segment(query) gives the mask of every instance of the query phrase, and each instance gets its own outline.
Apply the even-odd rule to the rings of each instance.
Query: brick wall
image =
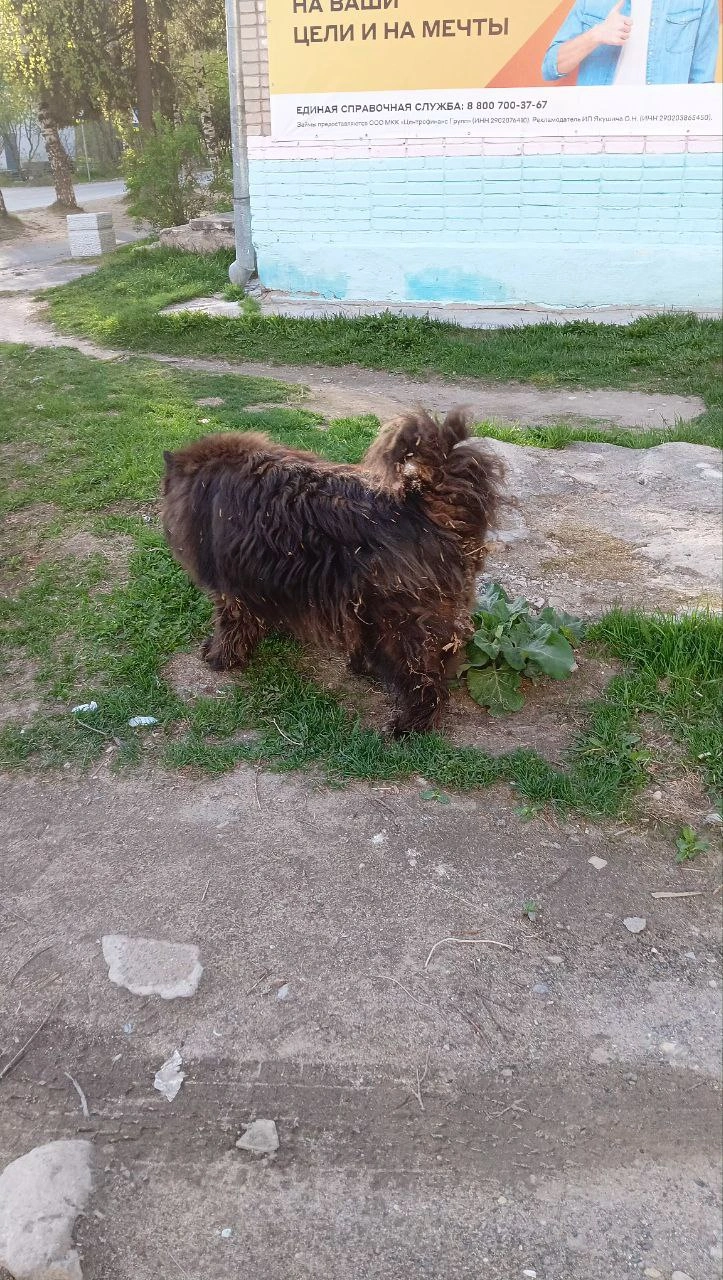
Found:
[[[723,189],[720,140],[693,137],[551,139],[490,141],[463,139],[279,143],[271,141],[264,0],[238,0],[243,36],[245,89],[249,136],[253,226],[261,279],[269,287],[330,297],[447,302],[533,303],[552,306],[659,306],[708,308],[720,306]]]

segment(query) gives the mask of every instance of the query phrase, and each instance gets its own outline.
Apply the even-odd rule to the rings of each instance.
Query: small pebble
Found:
[[[231,1228],[225,1228],[221,1230],[220,1234],[222,1238],[227,1239],[231,1237],[233,1233]]]
[[[550,988],[548,984],[544,982],[539,982],[534,985],[533,990],[535,994],[542,995],[546,995],[550,993]]]
[[[502,1078],[507,1079],[511,1079],[513,1076],[513,1070],[510,1068],[504,1068],[501,1072]]]
[[[276,1000],[282,1002],[287,1000],[290,992],[290,988],[289,984],[283,984],[277,991],[276,996]]]
[[[597,856],[593,856],[588,859],[589,865],[593,866],[593,868],[599,871],[605,868],[608,864],[606,860]]]
[[[500,1205],[504,1205],[507,1204],[507,1199],[504,1195],[500,1195],[497,1199],[497,1203]]]
[[[523,1269],[522,1275],[528,1279],[526,1280],[536,1280],[537,1274],[536,1270],[531,1268]]]
[[[653,799],[658,800],[662,800],[663,796],[662,790],[658,789],[652,792]]]
[[[556,966],[562,965],[564,962],[564,957],[557,955],[549,955],[545,957],[549,964]]]
[[[656,1267],[647,1267],[642,1274],[650,1280],[662,1280],[662,1274]]]
[[[683,1272],[679,1270],[676,1270],[672,1273],[671,1280],[692,1280],[688,1273]]]

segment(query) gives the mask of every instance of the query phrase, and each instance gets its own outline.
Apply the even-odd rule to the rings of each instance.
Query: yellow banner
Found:
[[[316,130],[317,136],[413,136],[433,131],[492,136],[510,134],[715,134],[721,127],[720,0],[266,0],[273,135],[280,138]]]
[[[559,8],[559,0],[542,0],[531,5],[530,0],[472,0],[460,5],[459,15],[450,16],[445,0],[398,0],[397,7],[361,8],[361,0],[354,0],[349,9],[340,8],[349,0],[336,0],[340,7],[332,10],[333,0],[305,0],[296,0],[296,12],[293,0],[267,0],[271,90],[272,94],[480,87],[490,84],[512,58]],[[517,83],[538,82],[542,55],[534,79]]]

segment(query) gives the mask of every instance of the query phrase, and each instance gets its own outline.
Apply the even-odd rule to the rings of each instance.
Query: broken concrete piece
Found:
[[[623,922],[626,929],[633,934],[641,933],[646,927],[647,922],[645,918],[639,917],[627,917]]]
[[[0,1268],[5,1267],[16,1280],[82,1280],[82,1272],[72,1235],[76,1218],[84,1209],[92,1188],[92,1144],[82,1140],[64,1140],[36,1147],[7,1166],[0,1177]]]
[[[274,1154],[279,1148],[279,1138],[276,1124],[273,1120],[265,1119],[259,1119],[252,1122],[246,1127],[245,1131],[235,1144],[237,1148],[257,1154]]]
[[[106,935],[101,939],[104,958],[108,966],[110,981],[139,996],[157,995],[164,999],[192,996],[196,991],[203,972],[199,950],[195,945],[170,942],[146,938],[134,938],[124,935]]]

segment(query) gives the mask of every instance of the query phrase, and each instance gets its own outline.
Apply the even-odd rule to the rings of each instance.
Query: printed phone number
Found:
[[[524,100],[516,101],[512,100],[494,101],[479,101],[474,104],[468,103],[468,109],[485,110],[528,110],[532,109],[539,110],[543,110],[547,105],[547,100]]]

